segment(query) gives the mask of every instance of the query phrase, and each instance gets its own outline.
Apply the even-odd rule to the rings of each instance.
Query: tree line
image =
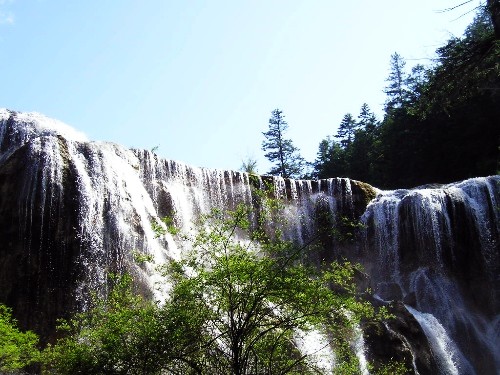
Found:
[[[387,95],[383,118],[378,120],[366,102],[362,105],[357,116],[347,112],[340,123],[336,134],[324,138],[319,144],[316,160],[307,163],[292,142],[284,136],[288,126],[280,109],[274,110],[262,145],[266,158],[274,164],[268,174],[294,178],[313,178],[348,177],[366,182],[382,188],[410,187],[431,183],[445,183],[472,177],[499,174],[500,116],[500,40],[494,21],[498,11],[498,2],[490,1],[487,6],[482,7],[461,38],[452,38],[443,46],[437,49],[437,57],[432,66],[416,65],[407,72],[405,59],[396,52],[391,56],[389,73],[384,91]]]

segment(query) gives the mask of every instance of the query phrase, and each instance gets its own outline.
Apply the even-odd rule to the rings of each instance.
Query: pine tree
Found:
[[[486,6],[489,13],[494,30],[495,37],[498,41],[500,38],[500,1],[498,0],[487,0],[487,4]]]
[[[266,139],[262,144],[262,150],[268,152],[264,155],[270,162],[274,163],[274,167],[267,173],[274,175],[281,176],[285,178],[298,178],[301,174],[305,163],[304,159],[300,156],[298,148],[294,146],[291,140],[284,138],[284,134],[288,128],[288,124],[285,120],[281,110],[276,109],[272,112],[272,116],[269,120],[269,130],[263,133]]]
[[[322,179],[334,177],[343,177],[348,175],[347,154],[345,149],[341,147],[341,145],[329,137],[327,137],[320,142],[318,149],[317,156],[313,164],[313,177],[315,178]]]
[[[375,115],[370,109],[367,103],[365,103],[360,107],[360,112],[358,116],[358,121],[357,123],[359,127],[360,128],[370,132],[374,130],[377,125],[377,119]]]
[[[347,113],[343,118],[340,124],[335,138],[339,138],[341,145],[345,148],[351,144],[354,139],[355,132],[359,125],[351,114]]]
[[[389,77],[385,80],[389,83],[384,90],[388,97],[386,103],[386,111],[389,111],[394,108],[401,108],[407,101],[407,97],[408,91],[406,87],[407,79],[406,79],[404,70],[406,63],[400,54],[394,53],[391,57]]]
[[[421,64],[417,64],[417,65],[413,67],[410,74],[405,81],[408,89],[407,93],[408,103],[412,104],[416,103],[423,93],[428,79],[427,75],[429,74],[425,67]]]

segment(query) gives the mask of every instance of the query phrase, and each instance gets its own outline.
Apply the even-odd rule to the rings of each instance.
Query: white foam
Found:
[[[69,140],[83,142],[89,141],[85,134],[72,128],[72,127],[62,122],[45,116],[36,112],[12,112],[4,108],[0,108],[0,121],[6,121],[11,115],[15,115],[16,122],[24,124],[29,126],[19,127],[20,128],[24,128],[27,134],[33,136],[59,135]]]
[[[427,337],[432,348],[439,362],[440,368],[440,374],[445,375],[474,375],[475,371],[451,338],[450,338],[442,324],[431,314],[419,312],[419,311],[408,306],[405,306],[408,310],[415,318],[418,321]]]

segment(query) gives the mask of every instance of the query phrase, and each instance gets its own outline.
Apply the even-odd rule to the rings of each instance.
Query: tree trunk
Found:
[[[487,9],[490,15],[491,19],[494,29],[495,37],[497,40],[500,39],[500,0],[488,0],[487,3]]]

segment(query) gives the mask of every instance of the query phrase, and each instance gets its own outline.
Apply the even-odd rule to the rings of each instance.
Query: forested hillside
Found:
[[[345,115],[336,134],[321,141],[311,177],[324,178],[335,176],[345,176],[370,183],[381,188],[410,187],[430,183],[445,183],[470,177],[497,174],[499,169],[500,111],[500,39],[494,25],[494,10],[487,7],[481,10],[461,38],[452,38],[443,46],[437,49],[437,58],[431,66],[415,65],[407,74],[404,58],[396,53],[391,56],[390,71],[384,91],[387,95],[383,119],[379,121],[364,103],[357,118],[351,114]]]

